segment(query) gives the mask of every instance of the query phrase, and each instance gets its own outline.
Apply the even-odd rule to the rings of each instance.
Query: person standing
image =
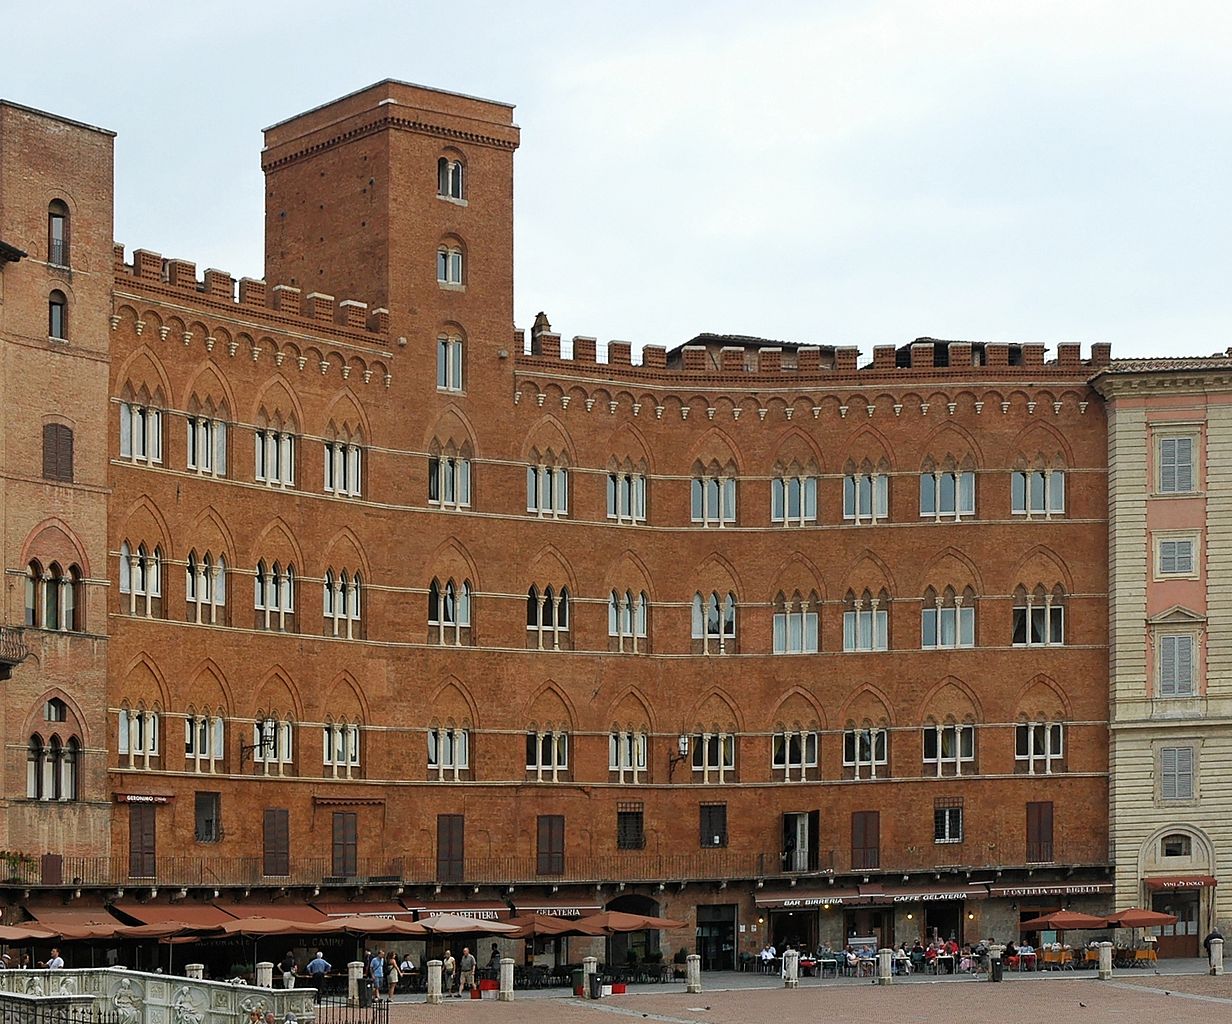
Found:
[[[322,951],[318,950],[315,958],[307,964],[307,969],[315,991],[314,1002],[320,1003],[324,987],[325,977],[332,968],[331,964],[324,959]]]
[[[459,964],[459,972],[458,997],[461,998],[464,989],[469,991],[475,988],[475,975],[477,964],[475,957],[471,954],[468,947],[464,947]]]
[[[383,950],[378,950],[376,954],[372,957],[370,964],[371,975],[375,994],[380,996],[384,987],[385,963],[385,956]]]
[[[64,969],[65,963],[57,947],[53,948],[50,953],[50,957],[47,963],[47,968],[51,970]]]
[[[392,1001],[396,993],[396,989],[400,976],[400,970],[396,954],[391,950],[387,956],[385,964],[385,975],[388,987],[387,998]]]
[[[446,948],[442,963],[442,986],[444,993],[448,996],[453,994],[454,980],[456,969],[456,962],[450,950]]]
[[[279,966],[282,973],[283,985],[285,989],[289,990],[295,988],[295,977],[297,965],[294,957],[292,951],[287,951]]]

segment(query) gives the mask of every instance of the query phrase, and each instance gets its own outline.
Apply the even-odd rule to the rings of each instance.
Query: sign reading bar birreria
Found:
[[[120,793],[113,793],[115,802],[120,803],[139,804],[168,804],[174,801],[174,794],[154,794]]]
[[[1007,887],[991,887],[991,895],[995,897],[1010,897],[1015,898],[1053,896],[1089,895],[1109,893],[1113,891],[1113,883],[1079,883],[1069,884],[1060,883],[1029,886]]]
[[[755,903],[758,907],[791,910],[857,904],[862,902],[858,892],[850,889],[817,893],[784,891],[758,892],[755,896]]]

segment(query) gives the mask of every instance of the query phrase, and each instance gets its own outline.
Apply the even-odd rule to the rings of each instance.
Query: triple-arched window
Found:
[[[773,634],[772,650],[774,654],[815,653],[819,650],[819,618],[820,600],[814,591],[804,595],[797,591],[789,596],[780,591],[774,599]]]
[[[882,651],[888,649],[888,616],[889,596],[884,588],[875,594],[867,588],[859,595],[849,590],[846,596],[843,624],[843,651]]]
[[[715,590],[707,594],[700,592],[694,594],[692,609],[692,627],[691,634],[695,653],[712,654],[735,653],[737,601],[733,592],[721,594]]]
[[[326,635],[351,639],[360,637],[362,576],[358,570],[351,573],[344,569],[337,573],[331,568],[326,571],[323,583],[323,611]]]
[[[431,582],[428,595],[428,611],[429,641],[445,645],[461,646],[470,644],[472,587],[469,580],[463,580],[460,585],[451,578],[442,583],[435,577]]]
[[[944,648],[971,647],[975,645],[975,593],[970,586],[959,592],[952,586],[946,586],[939,592],[930,586],[924,593],[921,614],[921,648]]]
[[[255,628],[266,630],[294,631],[295,591],[296,576],[293,565],[289,564],[284,568],[277,560],[269,567],[262,559],[257,565],[254,575],[254,608],[256,612]]]
[[[647,636],[647,625],[649,602],[647,594],[643,592],[612,590],[609,595],[608,610],[608,636],[614,641],[613,649],[620,652],[638,653],[640,641],[643,650]]]
[[[560,649],[563,642],[568,640],[570,612],[569,606],[570,598],[568,586],[561,586],[558,590],[549,585],[541,591],[533,584],[527,593],[527,622],[528,646],[540,649]]]
[[[27,797],[32,800],[51,801],[73,801],[79,799],[80,770],[81,766],[81,743],[75,735],[63,741],[58,733],[53,733],[47,741],[38,732],[30,737],[27,747]]]
[[[1050,590],[1038,584],[1030,591],[1020,584],[1014,591],[1012,643],[1016,646],[1064,645],[1065,641],[1065,593],[1059,583]]]
[[[83,583],[81,569],[74,563],[66,568],[53,561],[45,570],[39,561],[33,559],[27,566],[24,582],[24,624],[29,627],[61,631],[82,631]]]
[[[227,560],[222,553],[215,555],[208,551],[198,557],[195,549],[188,554],[185,570],[185,588],[188,620],[197,623],[226,624]]]
[[[126,539],[120,547],[119,586],[121,595],[128,595],[127,614],[148,617],[160,617],[163,613],[162,569],[163,565],[163,554],[159,546],[150,547],[142,541],[134,549]]]

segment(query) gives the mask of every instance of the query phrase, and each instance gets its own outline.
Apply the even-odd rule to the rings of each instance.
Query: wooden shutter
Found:
[[[150,804],[129,804],[130,827],[129,832],[130,862],[129,873],[133,877],[151,878],[156,876],[156,808]]]
[[[43,424],[43,479],[54,480],[58,479],[57,472],[57,447],[56,424]]]
[[[809,846],[808,855],[808,870],[815,871],[819,869],[820,861],[820,810],[808,811],[808,842]]]
[[[879,867],[879,811],[859,811],[852,814],[852,869],[872,869]]]
[[[73,432],[71,428],[61,424],[48,423],[43,425],[43,479],[66,482],[73,482]]]
[[[1027,861],[1032,864],[1053,861],[1053,802],[1028,802],[1027,807]]]
[[[465,874],[464,839],[465,831],[464,816],[457,814],[439,814],[437,818],[437,882],[461,882]]]
[[[353,812],[334,812],[333,817],[333,849],[332,853],[333,875],[339,877],[354,877],[357,873],[357,814]]]
[[[700,808],[700,846],[705,847],[723,847],[727,845],[727,806],[724,802],[723,803],[702,804]]]
[[[264,811],[263,832],[263,874],[269,876],[289,876],[289,813],[287,809],[269,808]]]
[[[543,875],[563,874],[564,869],[564,828],[565,820],[562,815],[540,815],[537,820],[538,828],[538,839],[537,844],[538,856],[537,873]]]

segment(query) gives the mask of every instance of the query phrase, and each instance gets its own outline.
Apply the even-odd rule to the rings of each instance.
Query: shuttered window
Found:
[[[1053,841],[1053,802],[1028,802],[1026,810],[1027,850],[1026,859],[1027,863],[1046,863],[1054,860]]]
[[[537,826],[537,873],[541,875],[558,875],[564,873],[565,837],[565,820],[563,815],[539,815]]]
[[[1194,692],[1194,676],[1193,667],[1194,637],[1190,635],[1178,635],[1160,637],[1160,695],[1165,697],[1182,696],[1191,696]]]
[[[1194,482],[1193,461],[1194,437],[1168,437],[1160,440],[1160,458],[1159,491],[1163,493],[1186,493],[1195,490]]]
[[[699,821],[700,827],[700,846],[705,847],[726,847],[728,842],[727,823],[727,803],[705,803],[700,805]]]
[[[332,854],[332,874],[337,877],[354,877],[357,873],[357,814],[353,812],[334,812],[333,817]]]
[[[290,874],[289,865],[289,813],[287,809],[269,808],[264,811],[263,828],[263,874],[267,876],[286,876]]]
[[[437,881],[443,883],[461,883],[464,877],[464,816],[457,814],[439,814],[437,818]]]
[[[43,425],[43,479],[71,483],[73,479],[73,432],[70,427],[60,424],[49,423]]]
[[[852,870],[873,869],[879,868],[879,811],[858,811],[852,813]]]
[[[1193,573],[1194,551],[1194,541],[1188,538],[1173,540],[1161,540],[1159,544],[1159,575],[1187,575]]]
[[[156,807],[151,804],[129,804],[129,848],[130,858],[129,875],[135,877],[152,878],[156,876]]]
[[[1194,797],[1194,747],[1184,747],[1164,747],[1160,749],[1160,797],[1164,800],[1188,800]]]

